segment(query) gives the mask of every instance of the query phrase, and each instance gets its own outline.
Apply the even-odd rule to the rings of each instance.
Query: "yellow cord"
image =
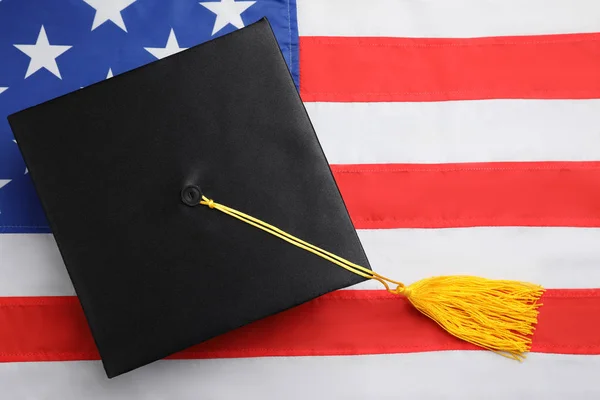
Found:
[[[200,205],[205,205],[212,209],[216,209],[237,219],[247,223],[298,247],[321,257],[347,270],[365,278],[376,280],[383,284],[388,292],[396,294],[404,293],[406,288],[404,284],[381,275],[369,269],[356,264],[311,244],[283,231],[276,227],[239,211],[215,202],[203,195]],[[389,284],[396,285],[395,289],[391,289]]]

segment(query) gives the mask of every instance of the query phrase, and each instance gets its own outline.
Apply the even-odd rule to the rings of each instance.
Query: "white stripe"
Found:
[[[548,288],[591,288],[600,287],[600,246],[600,229],[542,227],[479,227],[478,228],[424,229],[360,230],[359,235],[373,269],[390,278],[410,283],[429,276],[446,275],[476,275],[494,279],[516,279],[540,284]],[[357,287],[382,289],[377,281],[368,281]]]
[[[359,1],[337,0],[298,0],[299,33],[305,36],[391,36],[414,37],[461,37],[527,35],[600,31],[600,3],[596,0],[440,0],[377,0]]]
[[[0,283],[0,296],[11,296],[76,295],[68,275],[54,238],[49,234],[0,234]]]
[[[600,233],[600,229],[577,228],[533,227],[484,227],[480,228],[359,230],[359,235],[373,268],[384,275],[409,283],[428,276],[454,274],[473,274],[491,278],[516,279],[538,283],[550,288],[579,288],[600,287]],[[0,296],[73,295],[74,291],[55,243],[51,235],[5,234],[0,236],[0,252],[2,259],[0,266]],[[376,281],[368,281],[354,287],[361,288],[382,289]]]
[[[600,160],[600,100],[484,100],[480,101],[468,101],[401,103],[307,103],[306,107],[329,162],[334,164],[412,162],[421,163],[508,161],[595,160]]]
[[[0,188],[1,188],[6,185],[12,180],[8,179],[0,179]]]
[[[597,372],[600,368],[600,356],[585,356],[532,354],[521,364],[489,352],[463,352],[457,351],[367,356],[271,358],[176,361],[159,361],[111,380],[106,379],[99,362],[29,363],[0,364],[0,386],[5,399],[89,400],[170,399],[190,400],[203,399],[245,399],[249,400],[290,399],[381,399],[385,398],[444,399],[591,399],[600,398],[600,386],[597,382]]]

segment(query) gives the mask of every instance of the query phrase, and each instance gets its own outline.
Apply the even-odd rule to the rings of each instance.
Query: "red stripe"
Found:
[[[551,226],[600,227],[600,162],[508,162],[504,163],[423,164],[333,165],[332,169],[356,228],[365,229],[406,228],[411,227],[428,228],[484,226]]]
[[[176,354],[169,358],[210,358],[327,355],[350,355],[452,350],[470,350],[476,348],[452,337],[431,321],[417,312],[403,299],[383,291],[358,291],[335,292],[277,315],[262,320]],[[0,362],[88,360],[97,360],[99,356],[76,297],[34,297],[30,298],[0,298]],[[544,296],[538,325],[533,340],[533,351],[566,354],[600,354],[600,289],[584,290],[549,290]]]
[[[600,33],[580,34],[454,39],[440,38],[327,37],[300,37],[301,94],[304,101],[364,102],[391,101],[433,101],[501,98],[600,98]]]

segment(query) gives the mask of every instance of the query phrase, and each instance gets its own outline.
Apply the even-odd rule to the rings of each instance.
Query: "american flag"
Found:
[[[72,287],[6,119],[0,120],[0,393],[2,399],[223,399],[244,397],[249,399],[510,398],[599,398],[600,344],[600,71],[600,3],[593,0],[205,0],[1,0],[0,5],[0,115],[5,115],[162,58],[268,16],[372,265],[380,273],[409,283],[431,275],[462,274],[530,281],[547,287],[531,352],[522,364],[457,341],[407,306],[401,313],[374,281],[334,293],[108,381]]]

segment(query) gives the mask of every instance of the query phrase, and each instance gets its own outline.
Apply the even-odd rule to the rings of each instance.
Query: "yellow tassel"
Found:
[[[539,300],[545,290],[540,286],[522,282],[506,280],[493,280],[469,276],[441,276],[423,279],[406,287],[399,287],[396,292],[404,294],[416,309],[433,320],[449,333],[468,342],[520,361],[525,358],[524,353],[529,351],[531,346],[531,336],[534,332],[538,314]]]
[[[465,341],[520,361],[525,358],[524,353],[529,351],[531,346],[531,338],[537,322],[538,309],[542,304],[537,303],[544,291],[542,287],[528,283],[508,280],[493,280],[470,276],[444,276],[427,278],[407,286],[400,282],[393,280],[302,240],[276,227],[251,216],[202,196],[201,204],[217,210],[262,230],[300,248],[310,252],[362,277],[379,281],[388,292],[405,296],[419,311],[433,320],[449,333]]]

